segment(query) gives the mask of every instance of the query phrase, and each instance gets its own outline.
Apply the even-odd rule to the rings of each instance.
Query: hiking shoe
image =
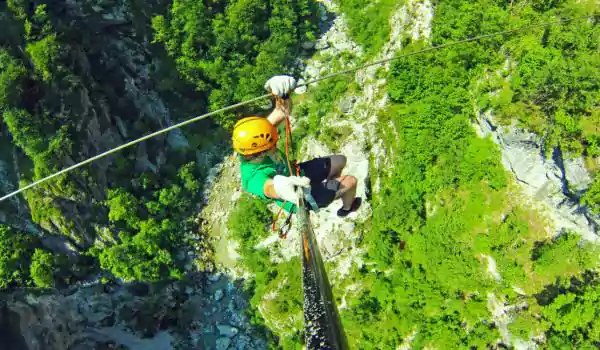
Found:
[[[351,213],[359,209],[363,200],[359,197],[356,197],[353,202],[350,209],[347,210],[342,207],[337,212],[338,217],[345,217]]]

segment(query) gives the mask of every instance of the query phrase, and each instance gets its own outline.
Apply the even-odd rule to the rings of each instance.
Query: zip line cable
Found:
[[[207,118],[214,115],[232,110],[264,99],[273,96],[270,93],[257,97],[210,112],[184,121],[131,141],[87,159],[34,182],[4,196],[0,198],[0,202],[6,200],[40,184],[100,159],[114,153],[147,140],[154,137],[184,126]],[[549,22],[525,26],[510,30],[501,31],[465,39],[445,44],[434,46],[424,49],[388,58],[375,61],[371,63],[327,75],[296,86],[296,88],[302,87],[342,75],[352,73],[373,66],[378,65],[402,58],[426,53],[453,46],[497,36],[511,34],[535,28],[546,27],[568,22],[585,19],[590,19],[596,17],[594,14],[587,16],[575,17]]]

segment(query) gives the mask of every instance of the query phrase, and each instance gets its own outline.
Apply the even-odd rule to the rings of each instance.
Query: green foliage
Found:
[[[238,202],[237,206],[230,216],[228,222],[228,228],[233,238],[240,243],[238,251],[245,267],[254,273],[254,278],[247,282],[246,286],[251,296],[249,313],[254,324],[268,327],[278,338],[270,340],[287,349],[296,349],[303,341],[301,334],[303,323],[302,309],[303,305],[301,263],[297,258],[279,264],[271,262],[271,256],[266,248],[256,248],[257,243],[269,235],[269,225],[272,219],[272,215],[263,200],[244,194]]]
[[[598,262],[597,258],[600,251],[591,243],[583,243],[578,235],[571,233],[563,233],[555,241],[542,245],[534,251],[534,271],[539,276],[551,275],[568,277],[580,271],[594,268]],[[556,263],[560,260],[560,264]]]
[[[364,47],[369,55],[373,55],[379,52],[385,43],[389,40],[390,32],[390,26],[389,24],[390,18],[394,11],[402,6],[403,1],[393,0],[379,0],[375,1],[363,0],[339,0],[340,10],[346,15],[351,36],[357,43]]]
[[[549,345],[553,348],[596,348],[600,339],[600,309],[597,307],[600,302],[600,286],[596,283],[591,285],[587,285],[557,296],[552,302],[543,309],[542,314],[544,320],[549,328]]]
[[[108,219],[114,223],[119,221],[123,221],[133,228],[139,228],[139,224],[137,221],[138,216],[137,212],[139,204],[138,200],[131,194],[127,192],[123,189],[119,188],[120,189],[108,189],[108,198],[106,204],[109,210]]]
[[[598,251],[588,244],[580,243],[577,236],[565,234],[552,241],[545,236],[543,221],[530,211],[518,206],[505,171],[500,161],[501,155],[492,140],[479,138],[471,126],[479,96],[470,93],[490,68],[500,66],[505,60],[502,49],[507,43],[501,38],[491,38],[483,41],[438,51],[433,55],[412,57],[396,62],[388,79],[388,92],[394,104],[380,119],[384,139],[393,156],[374,202],[373,219],[364,235],[365,267],[353,270],[349,278],[336,286],[336,290],[345,290],[346,307],[340,316],[352,348],[377,349],[395,348],[412,337],[411,346],[415,348],[487,348],[495,345],[501,336],[498,327],[490,320],[489,295],[513,304],[526,300],[530,309],[514,313],[510,327],[513,336],[525,339],[552,328],[553,321],[540,321],[545,309],[534,296],[561,278],[580,275],[584,270],[596,268]],[[253,286],[253,306],[263,312],[254,314],[256,320],[284,339],[294,339],[300,326],[281,318],[280,310],[290,310],[284,301],[294,296],[269,298],[277,288],[273,284],[284,270],[287,277],[295,272],[286,264],[272,265],[267,251],[255,248],[258,241],[267,235],[266,228],[270,214],[260,202],[242,198],[237,209],[230,218],[229,229],[238,238],[244,266],[257,275]],[[432,41],[438,45],[464,38],[505,29],[508,25],[509,10],[497,2],[485,0],[472,2],[454,0],[442,2],[436,6]],[[295,136],[315,135],[325,141],[341,136],[334,130],[322,127],[321,118],[335,111],[334,101],[349,89],[349,81],[341,79],[321,82],[318,88],[305,96],[295,112],[303,122]],[[522,93],[509,88],[498,95],[498,102],[510,107]],[[358,7],[358,3],[342,2],[341,6],[357,5],[353,11],[344,11],[349,16],[357,16],[379,6],[375,4]],[[567,131],[576,128],[564,112],[559,121]],[[486,269],[492,260],[501,279],[497,281]],[[578,336],[592,331],[593,327],[588,321],[578,331]],[[417,42],[405,47],[408,51],[421,49],[426,44]],[[287,341],[280,341],[279,346],[293,348]],[[265,273],[276,276],[274,280],[265,280]],[[514,288],[524,291],[527,296],[518,295]],[[372,47],[376,48],[378,39],[374,38]]]
[[[511,63],[503,74],[511,78],[498,80],[487,88],[500,94],[491,99],[495,114],[506,122],[516,119],[524,125],[540,135],[544,135],[544,146],[549,153],[553,147],[560,147],[566,152],[576,155],[587,154],[598,155],[598,132],[590,132],[599,107],[600,93],[600,59],[598,55],[600,36],[596,21],[583,21],[579,20],[553,26],[533,33],[516,36],[504,45]],[[550,12],[564,18],[586,15],[586,1],[576,6],[567,6]],[[550,16],[529,12],[530,21],[544,22]],[[552,4],[539,7],[546,9],[555,2],[547,2]]]
[[[245,0],[231,1],[226,5],[219,3],[208,5],[202,2],[190,0],[175,0],[172,5],[168,16],[158,16],[153,19],[152,24],[155,31],[154,41],[163,44],[169,53],[176,61],[179,72],[200,91],[207,94],[211,109],[216,109],[235,101],[240,101],[262,93],[262,85],[271,75],[279,74],[297,58],[301,41],[314,38],[316,24],[316,3],[312,0],[275,1],[259,0]]]
[[[596,175],[595,179],[588,189],[585,194],[582,198],[582,204],[586,205],[590,208],[591,212],[597,215],[600,215],[600,175]]]
[[[490,293],[514,303],[519,298],[511,288],[518,287],[533,296],[562,276],[576,276],[586,269],[594,269],[598,261],[598,253],[592,246],[579,243],[578,237],[566,233],[554,242],[543,237],[543,223],[526,210],[516,206],[511,198],[511,190],[496,147],[491,140],[478,138],[469,124],[475,117],[473,106],[478,104],[470,91],[489,67],[499,66],[505,60],[501,49],[505,43],[500,37],[438,51],[433,55],[411,57],[394,63],[387,90],[395,104],[381,117],[380,125],[392,124],[386,143],[394,155],[387,176],[382,179],[380,191],[375,199],[372,227],[365,235],[367,269],[361,270],[347,284],[361,285],[352,297],[346,296],[349,308],[343,312],[343,322],[353,348],[395,348],[413,334],[412,348],[485,348],[497,343],[499,331],[489,320],[488,300]],[[506,8],[493,1],[466,2],[457,0],[441,2],[436,6],[432,42],[438,45],[464,38],[505,29],[509,17]],[[527,297],[530,309],[515,319],[514,333],[527,339],[533,329],[541,329],[540,314],[542,308],[534,297]],[[502,279],[496,282],[486,270],[488,257],[492,258]],[[512,104],[515,95],[509,91],[498,98],[506,104]],[[411,43],[405,50],[420,50],[424,43]],[[565,128],[573,127],[564,121]]]
[[[0,225],[0,290],[4,290],[10,287],[20,287],[28,285],[30,281],[29,272],[29,267],[34,249],[39,243],[31,236],[21,232],[16,231],[5,225]]]
[[[29,113],[24,110],[18,109],[5,109],[3,112],[4,121],[13,136],[15,144],[22,148],[25,153],[33,159],[43,152],[46,146],[43,133],[43,126],[41,122],[32,117]]]
[[[121,235],[122,244],[116,245],[103,250],[100,254],[100,263],[102,268],[111,271],[116,277],[126,281],[156,281],[168,277],[181,277],[181,271],[173,256],[173,252],[168,249],[177,247],[181,245],[181,236],[177,233],[178,225],[168,220],[158,221],[150,219],[139,223],[140,229],[138,233],[132,237]]]
[[[188,245],[184,238],[184,232],[199,229],[192,222],[198,202],[201,201],[201,182],[198,169],[194,161],[181,166],[171,178],[171,182],[165,182],[165,177],[145,174],[135,181],[139,186],[129,191],[123,188],[109,189],[107,195],[108,217],[116,244],[93,248],[93,254],[99,258],[101,268],[109,271],[116,277],[125,281],[156,281],[168,278],[180,278],[183,274],[183,266],[186,262],[185,257],[180,254]]]
[[[35,69],[41,76],[44,81],[48,82],[51,80],[56,64],[56,60],[59,54],[59,45],[56,39],[56,33],[37,41],[28,43],[25,49],[31,59]]]
[[[8,0],[6,1],[8,9],[10,9],[17,17],[22,19],[26,18],[27,10],[28,6],[28,2],[24,0]]]
[[[40,249],[35,249],[32,259],[31,266],[31,277],[37,287],[44,288],[53,288],[55,285],[55,279],[54,275],[55,271],[55,262],[54,258],[51,253],[46,252]]]
[[[16,101],[22,91],[21,84],[22,79],[26,74],[26,70],[20,61],[11,56],[9,52],[5,49],[0,49],[0,106],[10,105]]]
[[[202,190],[202,181],[198,178],[198,174],[196,170],[196,164],[193,162],[190,163],[186,164],[179,169],[178,173],[178,177],[182,184],[183,188],[193,194],[194,197],[198,195],[198,191]]]
[[[231,231],[234,238],[247,243],[243,245],[242,249],[249,249],[247,256],[252,256],[251,252],[258,241],[265,238],[270,233],[267,227],[272,218],[272,214],[267,207],[265,202],[244,193],[239,200],[235,209],[231,214],[228,221],[228,227]]]

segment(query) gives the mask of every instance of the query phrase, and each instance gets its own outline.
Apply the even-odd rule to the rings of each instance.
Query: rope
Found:
[[[290,176],[294,176],[294,173],[292,169],[292,163],[290,159],[290,141],[292,137],[291,123],[289,117],[289,109],[286,109],[285,114],[285,153],[287,165],[289,170]],[[283,225],[278,230],[280,239],[286,239],[289,232],[291,227],[291,220],[294,213],[290,212]],[[284,201],[272,223],[272,231],[276,231],[276,223],[279,219],[283,211],[287,201]],[[276,95],[277,103],[283,104],[286,102],[280,97]],[[300,176],[300,170],[297,164],[294,162],[296,170],[296,175]]]
[[[358,67],[345,70],[330,74],[323,77],[312,80],[296,87],[301,87],[319,82],[323,80],[330,79],[342,75],[351,73],[373,66],[385,63],[398,59],[426,53],[457,45],[480,40],[496,36],[505,35],[540,27],[545,27],[577,20],[595,18],[594,14],[589,16],[575,17],[566,19],[521,27],[514,29],[497,32],[460,40],[446,44],[439,45],[413,52],[375,61]]]
[[[38,185],[48,181],[56,177],[74,170],[104,157],[152,138],[184,126],[207,118],[214,115],[232,110],[261,100],[273,96],[270,94],[266,94],[261,96],[222,108],[190,119],[176,124],[131,141],[122,145],[104,152],[80,162],[34,182],[4,196],[0,198],[1,202]],[[330,74],[320,78],[315,79],[299,85],[296,88],[305,86],[342,75],[352,73],[373,66],[378,65],[402,58],[426,53],[453,46],[497,36],[515,33],[535,28],[545,27],[577,20],[595,18],[594,14],[589,16],[575,17],[566,19],[520,27],[515,29],[502,31],[469,38],[446,44],[431,47],[421,50],[384,59],[353,68]]]
[[[64,174],[109,155],[157,136],[182,127],[188,124],[202,120],[208,117],[244,106],[269,97],[272,94],[267,94],[245,101],[219,109],[208,113],[176,124],[139,138],[99,154],[55,173],[32,183],[0,198],[0,202],[8,199],[18,194],[58,176]]]

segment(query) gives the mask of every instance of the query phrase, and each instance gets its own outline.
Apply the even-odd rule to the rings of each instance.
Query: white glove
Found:
[[[290,76],[281,75],[279,76],[274,76],[267,81],[264,86],[266,90],[270,91],[272,93],[281,97],[285,95],[290,93],[296,86],[296,80]]]
[[[306,177],[291,176],[287,177],[286,176],[276,175],[273,179],[273,183],[274,189],[276,193],[279,198],[291,203],[298,204],[298,197],[296,191],[297,186],[305,188],[310,188],[310,179]]]

